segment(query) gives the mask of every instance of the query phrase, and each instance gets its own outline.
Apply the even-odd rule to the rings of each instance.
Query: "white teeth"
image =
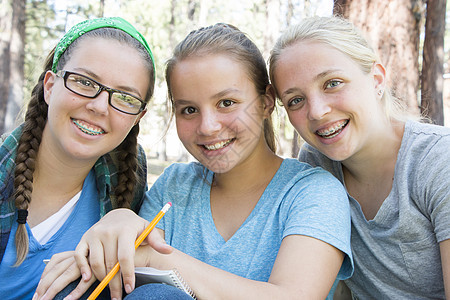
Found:
[[[229,144],[230,144],[233,139],[230,139],[226,141],[222,141],[211,145],[206,145],[205,143],[204,147],[209,150],[217,150],[223,148]]]
[[[94,128],[85,124],[81,124],[80,122],[76,120],[72,120],[73,123],[82,131],[87,134],[92,135],[99,135],[104,133],[104,131],[100,129]]]
[[[319,131],[315,132],[322,137],[327,138],[331,138],[335,136],[347,125],[348,121],[347,119],[339,124],[335,125],[334,127]]]

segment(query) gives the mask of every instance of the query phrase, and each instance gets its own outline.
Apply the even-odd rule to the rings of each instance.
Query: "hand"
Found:
[[[46,266],[42,275],[34,296],[33,299],[52,299],[69,284],[80,277],[80,271],[74,257],[74,251],[67,251],[69,252],[64,252],[53,255],[53,256]],[[80,298],[96,280],[96,277],[92,277],[88,280],[81,280],[77,287],[70,294],[76,298]]]
[[[135,261],[135,248],[134,243],[137,238],[145,229],[149,222],[138,216],[132,211],[128,209],[115,209],[104,216],[101,220],[85,233],[75,251],[75,258],[82,274],[83,280],[90,280],[92,276],[91,267],[95,278],[103,279],[119,260],[120,266],[120,272],[110,281],[109,286],[112,298],[120,299],[122,296],[122,276],[124,284],[125,290],[128,294],[135,289],[135,277],[134,273]],[[142,244],[150,246],[158,252],[162,254],[168,254],[172,252],[173,248],[166,244],[160,230],[153,230]],[[145,253],[139,251],[144,254],[139,256],[139,266],[145,264],[149,257],[145,257]],[[151,251],[145,251],[150,255]]]

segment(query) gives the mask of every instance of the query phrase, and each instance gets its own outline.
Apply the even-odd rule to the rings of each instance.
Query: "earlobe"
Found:
[[[47,104],[48,106],[49,104],[50,98],[53,86],[54,86],[55,78],[56,74],[51,71],[47,71],[44,78],[43,82],[44,94],[44,99]]]

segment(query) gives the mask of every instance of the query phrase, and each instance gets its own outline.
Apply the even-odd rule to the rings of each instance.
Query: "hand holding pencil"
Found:
[[[142,242],[154,228],[164,215],[170,208],[172,204],[169,201],[161,210],[149,224],[144,231],[140,234],[135,243],[135,249],[137,249]],[[88,298],[88,300],[95,300],[98,296],[106,286],[117,273],[120,267],[119,263],[118,261],[114,267],[100,283]]]

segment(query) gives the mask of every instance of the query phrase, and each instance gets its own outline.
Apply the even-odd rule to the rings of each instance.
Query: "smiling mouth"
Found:
[[[72,119],[72,122],[83,132],[89,135],[96,136],[96,135],[100,135],[105,133],[105,131],[100,128],[96,127],[93,127],[93,126],[83,122],[79,120]]]
[[[323,138],[328,139],[330,139],[338,135],[346,126],[349,122],[349,120],[346,120],[342,121],[329,128],[321,130],[318,130],[317,129],[316,134]]]
[[[213,151],[218,150],[224,148],[234,141],[236,139],[234,138],[231,139],[223,141],[213,144],[207,144],[201,145],[208,150]]]

